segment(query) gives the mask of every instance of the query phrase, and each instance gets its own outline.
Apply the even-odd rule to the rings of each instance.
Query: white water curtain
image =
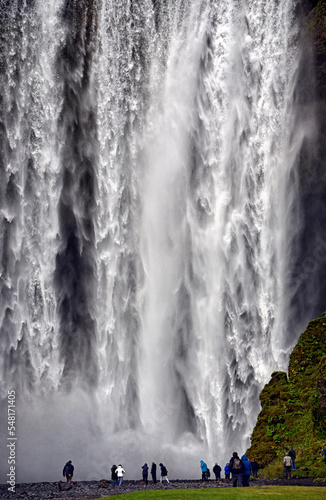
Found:
[[[1,8],[5,70],[1,77],[2,162],[1,245],[1,351],[2,395],[15,388],[21,411],[20,427],[19,472],[21,480],[40,480],[46,477],[35,469],[35,463],[43,462],[49,480],[56,477],[57,464],[78,456],[77,474],[83,479],[107,475],[113,463],[122,463],[131,477],[137,478],[142,462],[163,461],[175,478],[198,474],[199,459],[226,461],[234,449],[244,454],[259,410],[259,392],[275,369],[286,369],[289,350],[295,339],[287,327],[291,301],[291,254],[299,227],[297,161],[307,130],[296,114],[295,100],[300,59],[298,18],[295,1],[227,0],[165,0],[62,2],[13,2]],[[26,459],[34,453],[32,443],[37,434],[39,442],[38,458]],[[55,445],[50,459],[46,443],[50,436]],[[69,436],[61,428],[71,422]]]

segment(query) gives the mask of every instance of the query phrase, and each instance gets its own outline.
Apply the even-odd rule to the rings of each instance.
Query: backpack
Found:
[[[210,471],[208,467],[207,470],[206,474],[209,479],[210,476]]]
[[[242,469],[241,468],[241,460],[238,458],[234,458],[233,465],[233,469],[238,470]]]

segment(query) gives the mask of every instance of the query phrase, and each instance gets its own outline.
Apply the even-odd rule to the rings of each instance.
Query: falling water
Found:
[[[137,478],[143,461],[166,461],[172,477],[198,476],[199,459],[225,461],[234,448],[244,453],[259,410],[259,392],[275,369],[286,369],[289,350],[300,332],[288,328],[292,299],[291,274],[295,244],[299,233],[298,158],[310,125],[298,115],[298,73],[301,63],[299,18],[295,0],[264,2],[257,0],[145,0],[121,2],[114,0],[29,0],[1,2],[1,303],[1,395],[5,403],[8,389],[17,391],[18,480],[57,479],[65,460],[73,458],[77,479],[108,477],[111,464],[122,462],[129,478]]]

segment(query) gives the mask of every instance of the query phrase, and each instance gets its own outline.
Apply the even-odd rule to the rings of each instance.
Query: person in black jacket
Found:
[[[292,447],[290,447],[288,454],[291,458],[291,460],[292,470],[296,470],[295,460],[296,458],[296,454]]]
[[[253,477],[257,478],[258,471],[259,467],[257,462],[254,458],[252,461],[251,459],[251,464]]]
[[[233,486],[233,487],[242,486],[242,480],[243,466],[242,461],[239,457],[237,452],[233,452],[233,455],[230,461],[230,469],[232,474]]]
[[[161,483],[163,483],[164,478],[169,484],[169,480],[167,476],[167,472],[168,472],[165,466],[161,463],[159,465],[161,469]]]
[[[111,469],[111,474],[112,484],[113,488],[115,485],[118,485],[118,477],[116,472],[117,466],[115,465],[113,465]]]
[[[213,472],[215,475],[216,481],[220,480],[221,468],[216,461],[215,464],[213,468]]]
[[[152,479],[154,484],[156,484],[157,480],[156,474],[156,470],[157,468],[156,463],[152,462],[151,471]]]
[[[74,471],[74,465],[73,467],[72,462],[70,459],[65,465],[63,469],[63,476],[67,478],[67,483],[70,484],[71,484],[72,479]]]
[[[148,466],[146,462],[142,467],[142,472],[143,480],[147,486],[148,482]]]

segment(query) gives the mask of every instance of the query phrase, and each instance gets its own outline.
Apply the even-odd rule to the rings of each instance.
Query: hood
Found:
[[[247,460],[247,455],[244,455],[240,458],[243,460]]]

